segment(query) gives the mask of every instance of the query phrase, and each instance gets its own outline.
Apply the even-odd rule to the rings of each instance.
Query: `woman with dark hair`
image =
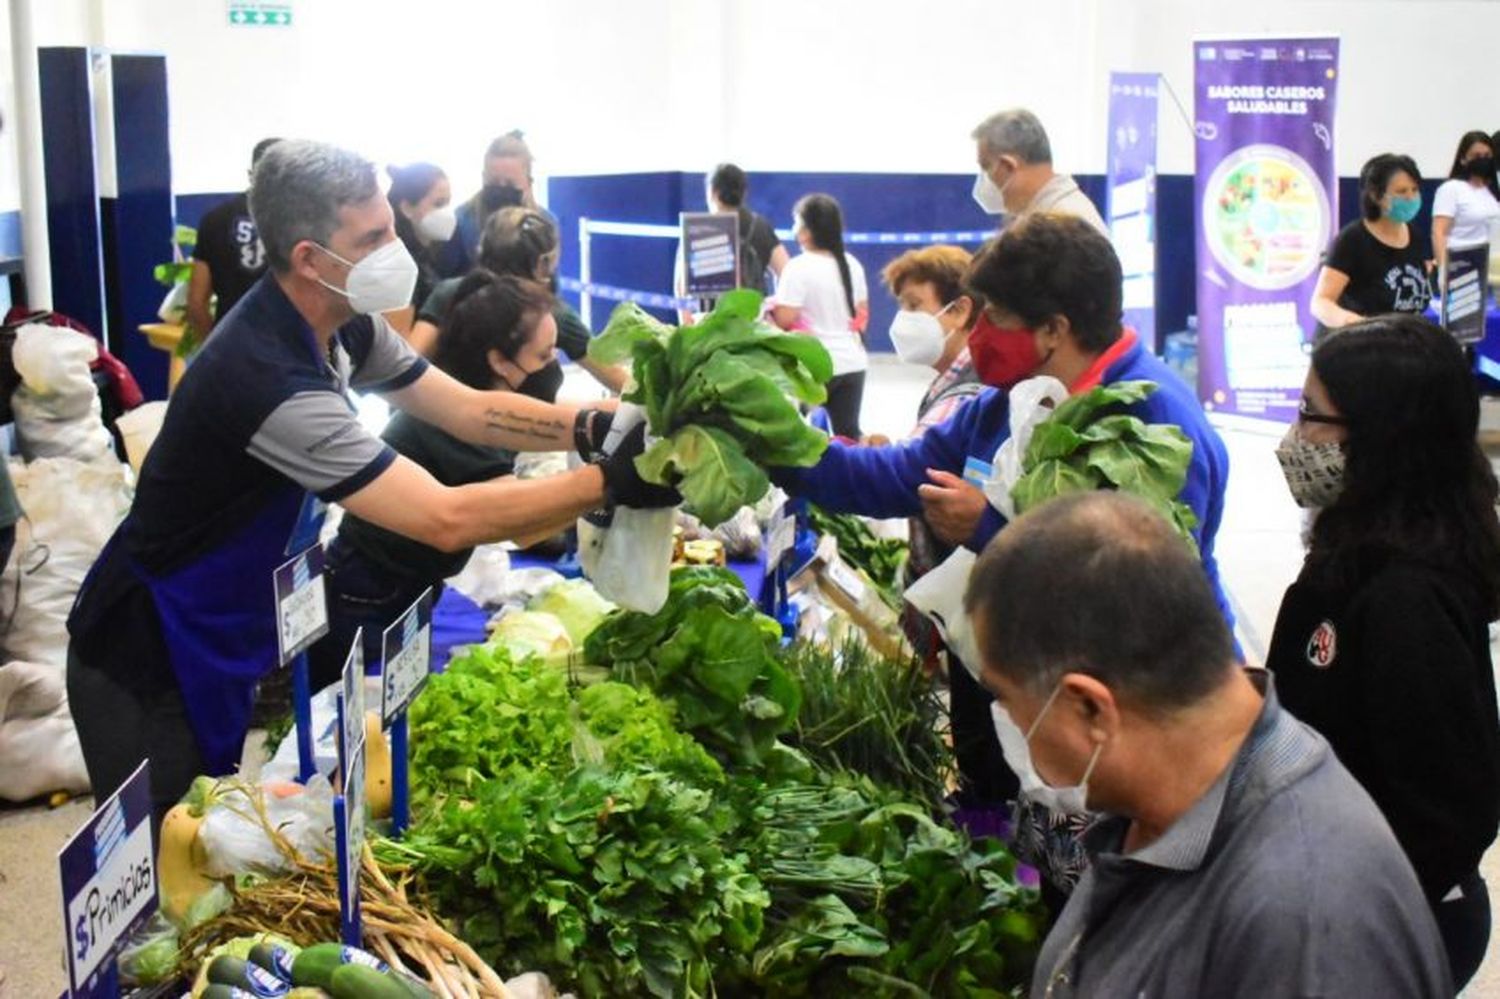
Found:
[[[551,313],[553,302],[546,288],[534,282],[478,270],[464,278],[453,299],[449,320],[432,359],[437,367],[471,388],[518,393],[553,402],[564,377],[556,356],[557,327]],[[444,552],[347,514],[327,552],[327,584],[330,633],[310,653],[315,677],[327,683],[337,676],[358,627],[363,626],[365,663],[380,658],[380,633],[430,585],[440,589],[444,580],[462,569],[473,549]],[[398,412],[381,435],[386,443],[449,486],[489,480],[513,472],[515,453],[466,443],[408,414]]]
[[[861,337],[868,318],[868,290],[864,271],[859,261],[844,251],[842,211],[836,199],[824,194],[809,194],[794,206],[794,235],[803,252],[787,262],[778,279],[772,318],[781,328],[814,336],[825,345],[833,361],[834,377],[828,382],[826,407],[833,433],[856,441],[861,440],[860,415],[868,357]]]
[[[1489,243],[1492,237],[1492,229],[1500,219],[1500,184],[1497,180],[1495,147],[1490,135],[1476,130],[1465,133],[1459,143],[1449,175],[1450,179],[1439,187],[1434,197],[1432,239],[1438,267],[1446,266],[1449,251],[1470,249]]]
[[[1420,318],[1392,315],[1357,323],[1329,336],[1314,351],[1298,418],[1277,450],[1294,500],[1314,512],[1307,533],[1308,549],[1302,572],[1283,598],[1267,660],[1284,707],[1320,732],[1382,810],[1418,875],[1442,933],[1457,988],[1471,977],[1485,954],[1490,924],[1488,893],[1477,866],[1500,826],[1500,730],[1487,624],[1500,614],[1500,526],[1495,507],[1500,488],[1476,440],[1479,408],[1476,390],[1461,348],[1441,330]]]
[[[418,277],[411,300],[412,306],[420,306],[439,279],[435,266],[436,251],[453,235],[457,217],[451,206],[451,186],[444,171],[432,163],[414,163],[409,165],[386,167],[392,183],[386,195],[393,211],[396,232],[418,265]]]
[[[560,243],[556,224],[546,213],[536,208],[508,207],[495,212],[486,223],[479,247],[479,267],[496,274],[509,275],[537,282],[556,292],[556,272],[560,256]],[[622,391],[629,372],[620,367],[595,364],[587,357],[591,333],[578,314],[564,302],[554,299],[552,309],[557,326],[557,345],[572,359],[612,392]],[[439,282],[421,305],[411,339],[418,350],[427,353],[440,338],[446,315],[463,278],[452,278]]]
[[[1361,217],[1340,231],[1327,254],[1311,304],[1311,312],[1320,324],[1319,335],[1373,315],[1396,312],[1421,314],[1431,299],[1426,268],[1431,258],[1425,237],[1411,224],[1421,209],[1420,172],[1410,156],[1385,153],[1370,159],[1360,171]]]

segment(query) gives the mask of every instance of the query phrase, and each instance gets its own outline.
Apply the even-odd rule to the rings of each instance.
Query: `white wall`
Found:
[[[92,44],[168,55],[175,187],[179,193],[231,190],[243,185],[250,147],[267,134],[313,136],[354,146],[383,163],[429,158],[447,168],[461,197],[477,184],[482,148],[495,133],[524,126],[545,174],[700,168],[729,157],[753,169],[964,173],[973,167],[969,129],[989,111],[1009,105],[1029,105],[1047,121],[1059,167],[1083,173],[1103,170],[1105,81],[1110,69],[1160,70],[1191,109],[1191,39],[1202,34],[1334,32],[1344,39],[1337,148],[1341,173],[1351,174],[1368,155],[1389,148],[1412,152],[1428,174],[1444,172],[1458,134],[1471,127],[1500,128],[1493,50],[1500,33],[1500,3],[1477,0],[1261,0],[1253,5],[1204,0],[939,0],[559,0],[528,4],[470,0],[295,0],[291,29],[230,27],[222,0],[35,0],[38,44]],[[1161,127],[1164,172],[1191,172],[1192,135],[1169,102]],[[14,133],[0,140],[0,211],[16,207]],[[0,106],[14,119],[9,60],[0,69]]]

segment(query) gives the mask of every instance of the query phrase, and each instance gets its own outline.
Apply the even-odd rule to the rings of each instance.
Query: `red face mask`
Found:
[[[1007,391],[1020,381],[1032,374],[1042,365],[1043,359],[1036,346],[1034,331],[1027,328],[1000,328],[994,325],[986,315],[981,317],[969,335],[968,344],[977,374],[984,384]]]

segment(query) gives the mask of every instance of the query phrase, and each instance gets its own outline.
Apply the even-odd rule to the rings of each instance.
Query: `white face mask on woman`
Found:
[[[430,242],[441,243],[450,239],[457,226],[456,211],[450,206],[443,206],[432,210],[415,224],[415,228],[422,237]]]
[[[1029,731],[1023,733],[998,701],[991,703],[992,717],[1006,763],[1018,777],[1022,791],[1028,799],[1061,815],[1082,815],[1087,813],[1088,781],[1103,749],[1103,742],[1096,746],[1078,785],[1059,788],[1047,784],[1036,771],[1029,749],[1029,740],[1035,733],[1061,691],[1060,683],[1054,690],[1035,719]]]
[[[369,314],[388,312],[408,306],[418,277],[418,266],[400,239],[392,239],[356,262],[351,262],[321,244],[313,243],[322,251],[350,268],[345,287],[340,288],[318,278],[319,283],[329,290],[346,297],[355,312]]]
[[[933,366],[942,355],[948,334],[943,328],[938,318],[955,304],[951,302],[935,314],[919,310],[901,310],[895,315],[889,330],[892,342],[898,356],[906,363],[927,366]]]

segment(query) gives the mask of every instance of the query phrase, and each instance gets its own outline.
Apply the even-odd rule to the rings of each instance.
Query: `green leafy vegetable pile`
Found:
[[[617,307],[603,333],[590,345],[590,357],[605,365],[632,360],[634,385],[623,398],[645,407],[651,433],[660,439],[636,460],[639,472],[649,481],[676,486],[698,517],[710,528],[728,520],[741,506],[758,502],[770,485],[764,467],[812,466],[827,447],[827,437],[802,419],[795,402],[818,405],[826,400],[825,384],[832,376],[832,364],[826,349],[813,337],[777,332],[758,322],[762,295],[742,288],[722,296],[715,310],[695,325],[675,328],[659,322],[631,302]]]
[[[428,684],[412,711],[414,823],[403,842],[377,842],[381,862],[411,870],[433,908],[491,964],[509,974],[537,968],[584,997],[623,995],[670,997],[815,995],[996,997],[1025,984],[1041,923],[1036,891],[1018,885],[1013,858],[996,842],[975,843],[934,820],[926,784],[914,774],[934,752],[911,732],[929,710],[908,666],[876,660],[862,649],[778,653],[769,623],[755,614],[738,579],[720,570],[696,568],[675,572],[668,608],[655,618],[617,610],[589,638],[632,657],[616,661],[614,675],[631,674],[642,687],[609,681],[577,688],[564,672],[534,656],[518,663],[498,646],[469,647]],[[805,753],[756,730],[757,697],[781,709],[777,722]],[[739,677],[731,691],[703,669],[708,661]],[[701,714],[688,735],[688,713],[730,706],[740,715]],[[859,725],[860,700],[874,705],[875,726]],[[845,683],[849,710],[837,707],[839,683]],[[811,689],[806,702],[796,693],[798,677]],[[892,704],[907,691],[918,705]],[[778,703],[768,691],[793,691]],[[644,688],[658,680],[664,697]]]
[[[647,688],[674,705],[682,726],[732,763],[751,766],[760,764],[777,736],[793,724],[801,703],[801,690],[777,657],[781,631],[777,622],[759,613],[737,575],[720,567],[686,567],[673,570],[666,603],[656,615],[617,609],[590,634],[584,649],[588,662],[609,667],[615,678]]]
[[[830,513],[810,503],[808,509],[810,527],[820,535],[832,535],[837,541],[839,554],[843,560],[864,571],[877,588],[888,605],[898,610],[902,607],[902,575],[908,553],[908,544],[896,539],[878,538],[863,519],[855,515]]]
[[[861,641],[847,641],[837,648],[799,643],[784,654],[786,665],[801,686],[803,697],[795,725],[784,737],[818,768],[829,771],[846,770],[867,777],[882,787],[899,791],[908,799],[937,808],[946,793],[953,766],[952,754],[946,740],[947,712],[931,679],[914,661],[898,661],[880,656]]]
[[[1132,493],[1159,510],[1195,548],[1192,532],[1199,524],[1191,508],[1177,499],[1185,483],[1194,445],[1177,425],[1147,424],[1133,415],[1105,411],[1142,402],[1159,388],[1151,381],[1127,381],[1098,387],[1062,402],[1048,420],[1036,426],[1022,460],[1023,474],[1010,493],[1019,514],[1050,499],[1070,493],[1110,488]]]

